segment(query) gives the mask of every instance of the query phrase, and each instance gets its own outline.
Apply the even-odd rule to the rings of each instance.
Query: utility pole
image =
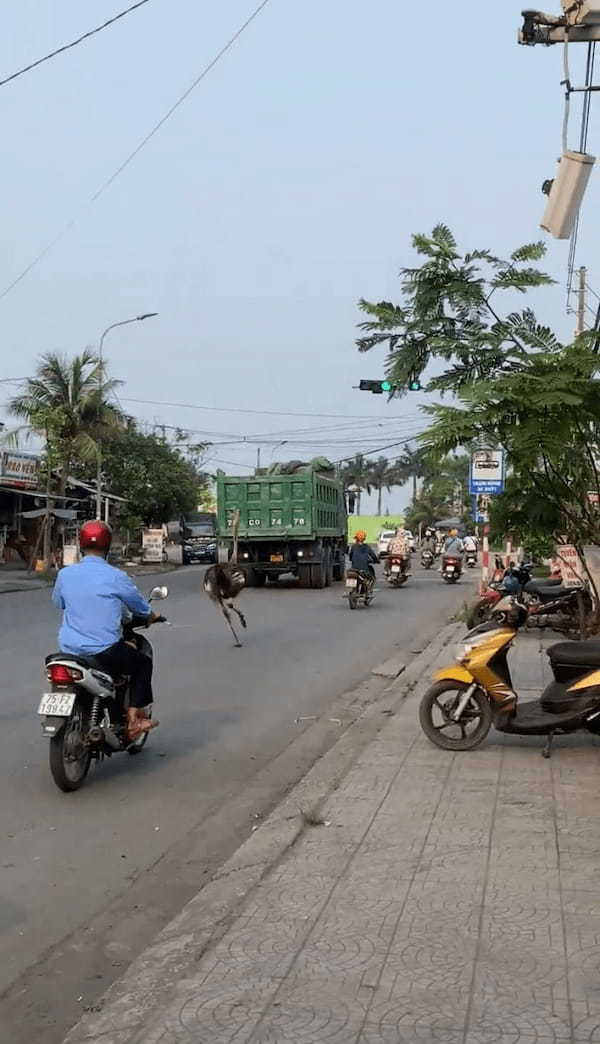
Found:
[[[585,331],[585,315],[587,292],[586,278],[587,272],[586,267],[582,266],[578,272],[577,313],[575,336],[578,337]]]
[[[257,449],[256,468],[257,473],[259,472],[261,465],[261,450],[260,445]]]

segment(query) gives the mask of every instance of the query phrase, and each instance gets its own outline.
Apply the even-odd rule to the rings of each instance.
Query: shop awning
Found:
[[[72,509],[68,509],[52,508],[49,512],[49,514],[61,520],[72,521],[77,520],[77,512]],[[46,508],[38,508],[30,511],[20,512],[21,517],[29,519],[34,519],[44,517],[46,514]]]

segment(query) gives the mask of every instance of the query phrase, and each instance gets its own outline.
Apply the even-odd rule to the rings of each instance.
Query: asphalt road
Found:
[[[436,572],[426,573],[417,566],[406,588],[391,591],[383,582],[371,608],[350,613],[340,584],[322,591],[300,591],[291,583],[244,592],[241,600],[249,625],[243,649],[235,649],[223,618],[199,590],[203,568],[192,566],[159,579],[170,585],[170,600],[162,605],[173,625],[155,627],[157,715],[162,723],[139,758],[120,755],[94,768],[82,790],[68,796],[57,790],[49,774],[47,746],[34,711],[43,687],[43,654],[55,648],[56,615],[46,590],[0,596],[0,987],[0,1042],[14,1044],[39,1039],[54,1044],[162,926],[199,889],[208,873],[248,835],[254,818],[272,806],[281,792],[307,770],[306,759],[280,758],[305,726],[294,719],[323,714],[338,697],[366,677],[375,664],[393,654],[419,650],[468,597],[467,583],[448,588]],[[146,578],[139,585],[148,590],[154,581]]]

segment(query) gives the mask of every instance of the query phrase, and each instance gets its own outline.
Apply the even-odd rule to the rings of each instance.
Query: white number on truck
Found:
[[[249,526],[260,527],[261,525],[261,520],[259,519],[248,519],[248,524]]]
[[[305,524],[305,519],[300,517],[296,517],[293,521],[295,526],[304,526]]]

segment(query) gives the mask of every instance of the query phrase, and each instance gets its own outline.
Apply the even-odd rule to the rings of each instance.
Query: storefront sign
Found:
[[[38,483],[39,458],[25,453],[4,450],[0,455],[0,482],[4,485],[13,486],[17,488],[36,488]]]
[[[149,563],[162,562],[163,556],[163,533],[162,529],[144,529],[142,537],[143,561]]]

